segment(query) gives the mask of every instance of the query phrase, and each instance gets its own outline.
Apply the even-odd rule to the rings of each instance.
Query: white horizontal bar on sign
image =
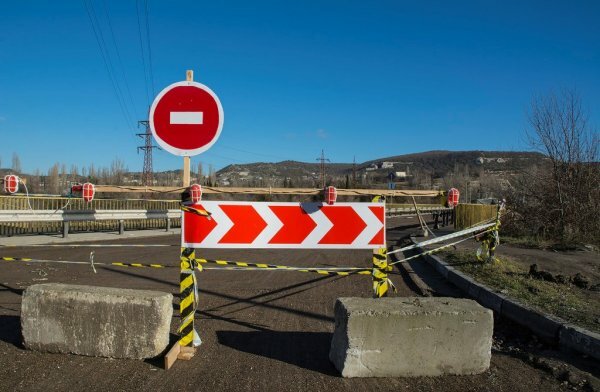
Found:
[[[185,125],[203,125],[203,112],[170,112],[170,124]]]

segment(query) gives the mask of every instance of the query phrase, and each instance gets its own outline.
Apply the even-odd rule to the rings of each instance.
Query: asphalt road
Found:
[[[89,265],[43,264],[0,261],[0,391],[65,391],[70,390],[109,391],[222,391],[433,391],[550,391],[567,390],[569,385],[558,380],[547,371],[538,369],[520,356],[504,350],[493,350],[491,369],[480,375],[409,378],[385,378],[343,379],[327,359],[333,327],[333,308],[336,298],[350,296],[371,297],[371,281],[369,276],[332,277],[306,273],[279,271],[224,271],[206,270],[198,275],[200,293],[196,324],[203,343],[191,361],[178,361],[170,371],[162,370],[162,359],[142,361],[109,359],[33,352],[22,348],[19,320],[22,291],[31,284],[51,282],[157,290],[178,294],[179,236],[167,236],[113,240],[106,243],[164,244],[171,247],[102,248],[50,247],[0,248],[0,256],[25,257],[53,260],[88,261],[90,251],[95,251],[95,262],[137,262],[166,264],[175,268],[156,269],[99,267],[95,274]],[[254,251],[232,250],[225,251],[203,250],[197,256],[231,260],[313,267],[322,266],[349,266],[370,267],[371,251],[346,251],[266,250]],[[397,296],[418,296],[418,291],[406,269],[400,269],[391,276],[398,289]],[[389,225],[388,240],[394,245],[415,228],[412,219]],[[176,331],[178,319],[173,317],[172,332]]]

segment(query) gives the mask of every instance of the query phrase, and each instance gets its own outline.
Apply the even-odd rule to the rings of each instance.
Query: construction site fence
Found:
[[[498,205],[473,204],[460,204],[455,207],[455,230],[462,230],[482,222],[496,218],[498,210]]]

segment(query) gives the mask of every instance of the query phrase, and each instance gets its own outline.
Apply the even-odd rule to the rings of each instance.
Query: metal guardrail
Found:
[[[56,211],[48,210],[0,210],[0,222],[42,222],[61,221],[65,222],[84,221],[117,220],[146,219],[170,219],[179,218],[181,214],[180,210],[171,209],[173,210],[87,210],[60,210]]]
[[[27,225],[37,225],[41,222],[55,223],[49,227],[53,232],[62,231],[63,237],[67,237],[71,229],[71,223],[96,222],[107,222],[102,226],[102,230],[118,230],[119,234],[124,234],[126,221],[141,222],[157,221],[164,222],[163,226],[168,231],[171,227],[172,220],[179,220],[182,212],[178,209],[170,209],[166,210],[0,210],[0,223],[5,225],[0,225],[0,235],[10,235],[28,233],[45,232],[44,228],[33,229]],[[55,227],[58,222],[59,226]]]

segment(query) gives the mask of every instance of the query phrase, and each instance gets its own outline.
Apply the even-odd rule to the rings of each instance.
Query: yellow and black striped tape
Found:
[[[379,248],[373,252],[373,268],[372,272],[373,280],[373,285],[374,297],[379,298],[386,296],[389,288],[389,281],[387,273],[393,269],[388,264],[386,252],[386,248]]]
[[[339,276],[358,275],[371,275],[371,269],[354,267],[349,267],[346,269],[340,266],[339,270],[332,270],[316,268],[307,268],[259,263],[253,263],[205,259],[193,259],[196,263],[213,264],[224,266],[232,266],[236,269],[247,268],[255,268],[267,270],[282,270],[309,273],[315,273],[323,275],[335,275]],[[105,263],[97,262],[95,266],[112,266],[138,268],[175,268],[175,266],[160,264],[133,263],[117,262]],[[87,262],[79,261],[75,262],[47,260],[38,260],[30,258],[0,257],[1,261],[17,261],[26,262],[35,261],[52,263],[77,264],[90,264]],[[234,268],[223,268],[223,270],[231,270]],[[199,265],[195,267],[202,270]]]
[[[195,259],[199,263],[208,263],[226,266],[233,266],[241,268],[256,268],[268,270],[276,269],[280,269],[299,272],[305,272],[316,273],[324,275],[332,275],[347,276],[352,274],[371,275],[370,269],[365,269],[350,267],[345,271],[333,271],[325,269],[313,268],[302,268],[280,265],[276,265],[261,263],[254,263],[240,262],[221,260],[199,259]]]
[[[26,261],[31,261],[34,259],[28,258],[24,258],[6,257],[1,257],[0,260],[7,261],[23,261],[28,262]]]
[[[197,215],[206,217],[210,218],[211,214],[211,213],[205,210],[202,210],[194,208],[189,206],[181,205],[181,209],[182,211],[192,213]]]
[[[160,268],[175,267],[173,266],[168,266],[160,264],[153,264],[133,263],[113,262],[109,264],[113,266],[128,267],[149,268]]]

